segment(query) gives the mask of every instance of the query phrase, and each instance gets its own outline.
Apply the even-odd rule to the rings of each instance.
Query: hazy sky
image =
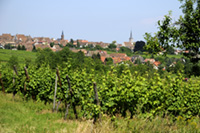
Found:
[[[33,37],[47,37],[60,38],[61,32],[64,31],[65,39],[86,39],[89,41],[96,41],[111,42],[115,40],[119,43],[121,43],[128,40],[131,31],[132,29],[134,41],[144,40],[144,36],[145,32],[149,32],[153,33],[157,31],[157,26],[156,22],[160,19],[162,19],[164,15],[168,14],[168,11],[172,10],[172,15],[174,19],[178,19],[181,13],[180,6],[180,2],[177,0],[0,0],[0,34],[5,33],[9,33],[13,35],[17,34],[21,34],[30,35]]]

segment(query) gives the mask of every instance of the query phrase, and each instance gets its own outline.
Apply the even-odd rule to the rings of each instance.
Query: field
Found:
[[[175,122],[169,117],[161,118],[159,116],[152,120],[145,119],[135,115],[133,119],[125,119],[118,116],[115,122],[111,122],[110,118],[107,116],[103,116],[101,124],[92,125],[92,120],[87,120],[81,119],[75,120],[71,112],[69,115],[69,117],[65,122],[62,118],[63,114],[62,112],[52,113],[51,109],[52,105],[51,104],[45,105],[42,102],[24,101],[17,96],[14,101],[12,98],[12,95],[8,94],[7,93],[5,97],[1,92],[0,95],[0,133],[13,132],[18,132],[22,133],[27,132],[64,132],[62,133],[69,132],[79,133],[96,132],[102,133],[117,132],[175,132],[200,132],[200,121],[198,117],[195,117],[191,120],[187,121],[183,121],[181,117]]]
[[[14,55],[14,56],[18,57],[19,63],[21,64],[25,62],[25,58],[31,59],[32,61],[36,59],[36,53],[27,51],[15,50],[0,49],[0,62],[4,63],[8,62],[9,58]]]

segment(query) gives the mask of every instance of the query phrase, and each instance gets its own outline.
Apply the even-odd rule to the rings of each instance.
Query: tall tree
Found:
[[[145,38],[147,42],[147,46],[146,44],[147,49],[152,49],[153,53],[157,53],[162,49],[160,48],[168,49],[170,45],[174,47],[176,46],[177,47],[185,49],[191,51],[188,55],[192,61],[197,62],[200,58],[198,57],[200,44],[200,0],[179,0],[182,4],[180,8],[182,9],[183,15],[184,16],[180,16],[179,20],[173,23],[170,14],[165,16],[164,20],[162,21],[158,21],[158,26],[159,30],[154,36],[150,36],[152,35],[148,33],[145,34]]]
[[[135,44],[134,52],[139,51],[143,52],[144,50],[145,42],[143,41],[137,41]]]

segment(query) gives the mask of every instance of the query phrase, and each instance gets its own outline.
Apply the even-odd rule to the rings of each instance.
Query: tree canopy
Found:
[[[164,18],[162,21],[158,21],[158,32],[153,35],[149,33],[145,33],[145,39],[147,43],[146,47],[147,49],[151,49],[153,54],[157,54],[159,52],[163,49],[167,49],[171,46],[179,48],[186,50],[189,50],[189,54],[187,55],[192,61],[197,62],[200,58],[198,57],[200,44],[200,0],[179,0],[181,3],[181,7],[183,14],[177,21],[172,22],[171,13],[171,11],[167,16],[166,14]]]

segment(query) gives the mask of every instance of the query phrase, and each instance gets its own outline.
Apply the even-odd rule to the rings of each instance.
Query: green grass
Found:
[[[136,115],[133,119],[125,118],[120,117],[122,116],[117,116],[115,122],[111,122],[110,116],[103,115],[101,124],[94,125],[92,124],[93,120],[88,120],[82,119],[76,120],[72,117],[68,118],[65,122],[63,119],[63,112],[53,113],[51,112],[52,104],[45,105],[42,102],[24,101],[17,95],[14,101],[11,94],[7,94],[4,96],[0,91],[0,133],[15,132],[23,133],[30,132],[47,132],[52,133],[56,132],[83,133],[93,132],[104,133],[117,132],[115,133],[136,132],[148,133],[161,132],[200,132],[200,121],[199,117],[194,117],[193,119],[185,121],[182,117],[178,117],[178,119],[175,123],[170,117],[163,118],[159,116],[152,119],[143,118]],[[70,110],[69,116],[72,116],[72,110]]]
[[[154,58],[159,57],[165,58],[166,57],[173,58],[177,58],[179,59],[185,56],[181,55],[165,55],[167,56],[162,55],[156,56],[155,54]],[[141,55],[142,57],[147,58],[152,58],[152,56],[150,54],[146,55],[142,54],[144,55]]]
[[[23,64],[25,62],[25,58],[30,59],[33,61],[36,59],[36,54],[37,53],[33,52],[18,50],[14,50],[0,49],[0,62],[4,63],[8,62],[8,61],[12,55],[17,56],[20,64]]]

